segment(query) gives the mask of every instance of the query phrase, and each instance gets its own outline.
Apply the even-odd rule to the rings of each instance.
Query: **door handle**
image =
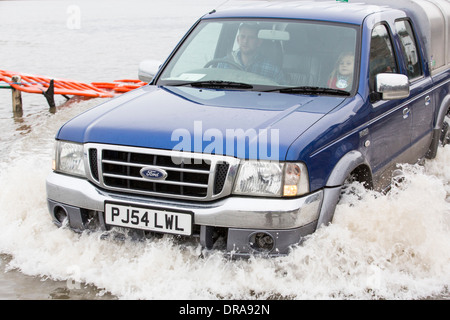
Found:
[[[425,99],[425,104],[426,106],[430,104],[431,103],[431,99],[430,96],[426,96]]]
[[[409,117],[410,113],[410,109],[407,107],[403,109],[403,118],[406,119]]]

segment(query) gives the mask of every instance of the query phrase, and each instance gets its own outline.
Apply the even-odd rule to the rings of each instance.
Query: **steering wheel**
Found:
[[[215,65],[217,66],[220,63],[224,63],[229,65],[239,70],[244,70],[242,66],[235,62],[227,59],[221,58],[216,58],[218,59],[213,59],[207,62],[204,66],[204,68],[208,68]]]

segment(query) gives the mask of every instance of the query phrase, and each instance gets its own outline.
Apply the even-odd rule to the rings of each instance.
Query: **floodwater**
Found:
[[[202,249],[195,245],[182,245],[167,237],[138,242],[102,239],[100,233],[76,234],[64,228],[58,228],[51,222],[46,205],[45,178],[50,171],[54,135],[62,124],[74,116],[101,103],[105,99],[75,99],[67,101],[62,97],[56,97],[57,110],[51,114],[44,96],[23,93],[24,113],[15,117],[11,111],[11,92],[2,88],[0,92],[0,187],[0,299],[304,299],[450,299],[450,147],[441,148],[437,158],[420,166],[403,167],[405,182],[385,196],[360,189],[357,197],[349,194],[338,208],[333,224],[311,235],[301,246],[294,248],[289,256],[275,259],[252,258],[248,260],[228,260],[218,252],[201,257]],[[163,60],[185,32],[200,16],[216,7],[224,1],[203,0],[194,2],[182,0],[75,1],[0,1],[0,69],[93,82],[137,77],[138,63],[145,59]]]

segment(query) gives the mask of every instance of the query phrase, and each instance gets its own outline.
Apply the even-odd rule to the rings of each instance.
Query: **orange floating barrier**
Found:
[[[69,95],[74,95],[90,97],[113,97],[113,94],[100,89],[90,84],[86,84],[78,81],[65,79],[52,78],[27,74],[23,73],[0,70],[0,79],[7,83],[14,88],[21,91],[29,93],[38,93],[42,94],[50,88],[52,79],[53,80],[54,90],[54,94]],[[19,83],[12,81],[12,76],[19,76],[21,80]]]
[[[88,84],[73,80],[45,77],[10,71],[0,70],[0,81],[3,81],[15,89],[23,92],[43,94],[47,99],[50,106],[54,107],[54,94],[58,94],[66,96],[70,95],[97,98],[110,98],[118,94],[124,93],[148,84],[139,80],[131,79],[114,80],[114,82],[95,82]],[[20,81],[14,81],[12,78],[16,76],[20,77]]]

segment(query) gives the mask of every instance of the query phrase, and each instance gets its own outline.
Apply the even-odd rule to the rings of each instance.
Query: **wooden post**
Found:
[[[11,87],[12,89],[12,104],[13,112],[16,113],[20,113],[23,111],[22,108],[22,100],[21,91]],[[11,79],[13,83],[20,83],[21,79],[20,76],[16,75],[17,76],[13,76]]]

